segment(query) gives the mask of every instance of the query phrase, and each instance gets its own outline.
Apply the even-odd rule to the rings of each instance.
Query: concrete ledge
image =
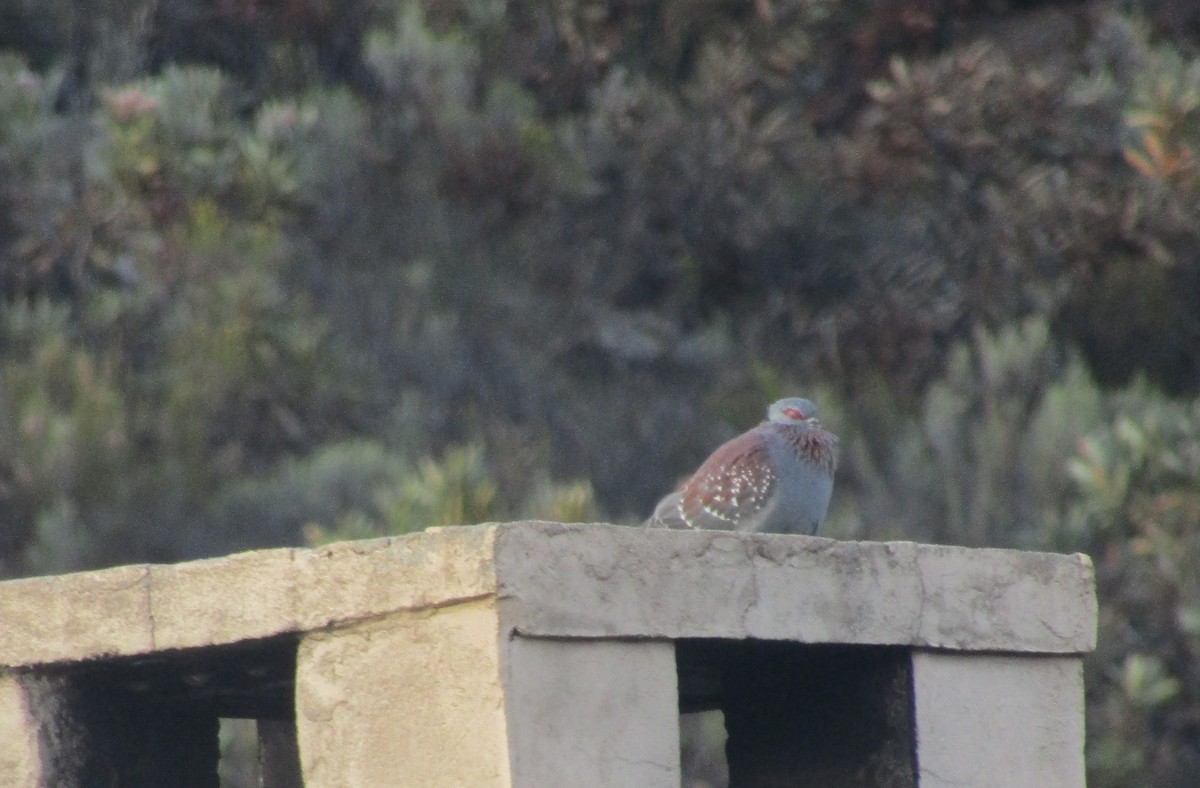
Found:
[[[0,640],[0,666],[28,666],[120,656],[134,656],[162,650],[212,646],[316,630],[367,619],[395,611],[428,608],[491,595],[496,587],[492,565],[495,526],[477,526],[385,539],[341,543],[314,549],[271,549],[179,564],[129,566],[67,575],[31,578],[0,583],[0,620],[6,630]]]
[[[749,638],[814,643],[915,646],[961,650],[1044,653],[1084,653],[1095,647],[1096,603],[1092,565],[1088,556],[923,545],[907,542],[847,542],[815,537],[706,531],[672,532],[614,527],[538,524],[499,528],[495,556],[500,598],[510,600],[508,620],[521,635],[559,637]]]
[[[1091,564],[1083,557],[891,543],[851,543],[811,537],[646,530],[618,526],[516,523],[440,529],[410,536],[300,550],[268,550],[170,566],[139,566],[0,584],[0,785],[86,788],[101,774],[114,784],[216,788],[220,717],[257,719],[265,785],[333,788],[344,785],[535,786],[569,784],[583,774],[595,785],[679,786],[681,709],[716,708],[725,715],[730,783],[745,786],[816,784],[851,788],[1030,785],[1083,786],[1082,653],[1094,646],[1096,610]]]
[[[1088,557],[894,543],[842,542],[817,537],[647,530],[602,524],[569,525],[532,522],[444,528],[401,537],[307,549],[268,550],[169,566],[145,565],[0,583],[0,667],[22,667],[215,645],[342,626],[399,611],[427,609],[495,595],[502,631],[540,637],[698,638],[751,638],[800,642],[913,646],[968,651],[1057,654],[1080,654],[1095,647],[1096,606],[1092,568]]]

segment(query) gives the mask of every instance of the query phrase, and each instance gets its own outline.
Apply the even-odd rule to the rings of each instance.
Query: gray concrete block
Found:
[[[306,786],[384,785],[459,786],[635,785],[677,788],[679,784],[678,706],[673,643],[663,642],[501,640],[497,615],[490,599],[421,612],[402,613],[305,638],[298,652],[296,683],[296,726],[301,765]]]
[[[511,523],[440,529],[391,539],[255,552],[170,566],[140,566],[0,583],[0,785],[73,785],[93,767],[162,784],[214,784],[216,714],[264,719],[275,774],[310,785],[678,785],[678,704],[725,710],[730,727],[731,767],[748,785],[792,778],[849,785],[904,785],[916,728],[920,786],[1083,785],[1081,655],[1095,645],[1096,604],[1091,563],[1084,557],[897,543],[844,542],[805,536],[651,530],[598,524]],[[295,749],[286,729],[295,697]],[[813,740],[810,748],[788,748],[798,735]]]
[[[139,565],[50,577],[31,578],[0,583],[0,619],[5,631],[0,640],[0,666],[18,666],[129,653],[144,653],[155,648],[149,613],[150,596],[149,566]]]
[[[1082,788],[1085,784],[1084,759],[1084,706],[1082,660],[1068,657],[961,654],[917,651],[912,656],[913,684],[920,788],[1011,788],[1015,786],[1052,786],[1056,788]]]
[[[814,537],[713,532],[672,532],[596,524],[513,523],[443,529],[396,538],[302,550],[268,550],[170,566],[140,566],[0,583],[0,614],[11,636],[0,639],[0,666],[22,666],[224,644],[347,624],[400,610],[420,609],[495,596],[502,600],[504,628],[542,637],[763,638],[802,642],[947,647],[965,650],[1080,654],[1094,647],[1096,605],[1091,564],[1085,557],[893,543],[843,542]]]
[[[303,640],[298,651],[295,694],[297,738],[304,781],[307,788],[342,788],[346,786],[422,786],[426,788],[508,786],[508,748],[495,609],[491,599],[425,611],[403,612],[329,632],[313,633]]]
[[[952,647],[966,650],[1044,653],[1083,653],[1095,647],[1096,604],[1092,566],[1088,557],[896,543],[844,542],[817,537],[704,531],[689,532],[541,523],[500,526],[496,538],[495,569],[500,595],[508,601],[506,619],[515,630],[528,635],[562,637],[761,638],[801,642]]]
[[[543,786],[638,786],[642,788],[678,788],[680,781],[679,717],[674,646],[670,641],[554,640],[518,638],[505,643],[505,693],[513,786],[532,788]]]

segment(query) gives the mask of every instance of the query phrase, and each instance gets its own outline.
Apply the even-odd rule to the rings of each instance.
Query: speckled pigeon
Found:
[[[820,428],[815,405],[805,398],[785,398],[770,405],[766,421],[719,447],[694,474],[658,503],[652,516],[644,524],[649,527],[709,529],[808,534],[815,534],[824,518],[830,500],[837,461],[838,437]]]

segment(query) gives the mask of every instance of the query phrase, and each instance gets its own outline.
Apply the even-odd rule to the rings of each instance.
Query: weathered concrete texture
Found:
[[[0,666],[34,665],[115,656],[139,655],[170,648],[191,648],[265,638],[281,633],[306,631],[366,619],[397,610],[421,608],[488,596],[496,587],[492,566],[494,527],[457,528],[396,538],[341,543],[314,549],[272,549],[172,565],[139,565],[66,575],[0,582],[0,619],[7,629],[0,641]]]
[[[516,523],[444,529],[392,539],[334,545],[314,550],[270,550],[170,566],[138,566],[0,584],[0,618],[9,630],[0,641],[0,666],[20,666],[222,644],[346,624],[399,610],[424,608],[497,595],[503,600],[502,626],[530,636],[564,637],[752,638],[1043,653],[1081,653],[1095,646],[1095,607],[1091,565],[1085,557],[888,543],[840,542],[823,538],[719,532],[670,532],[614,526]]]
[[[680,782],[678,720],[674,649],[670,642],[568,641],[501,638],[497,614],[492,599],[425,611],[400,613],[329,633],[313,634],[301,642],[296,680],[296,728],[306,787],[358,785],[484,786],[617,785],[676,788]]]
[[[296,679],[296,726],[303,774],[307,788],[340,788],[344,786],[510,786],[505,718],[505,698],[501,682],[496,609],[491,599],[427,611],[400,613],[326,634],[312,634],[300,643]]]
[[[504,641],[508,728],[514,786],[638,786],[642,788],[678,788],[681,780],[675,654],[672,642],[516,639]]]
[[[912,661],[920,788],[1010,788],[1014,786],[1054,786],[1058,788],[1081,788],[1085,785],[1083,680],[1081,659],[1061,657],[1025,657],[915,652]]]
[[[26,692],[15,675],[0,673],[0,783],[11,788],[35,788],[44,784],[40,761],[40,752],[38,744],[38,727],[33,717]]]
[[[617,526],[518,523],[457,528],[310,550],[270,550],[171,566],[138,566],[0,584],[0,786],[117,784],[215,786],[217,717],[240,716],[263,720],[264,771],[282,785],[364,785],[480,786],[607,785],[672,786],[679,784],[678,708],[723,708],[729,725],[730,772],[747,787],[808,782],[854,786],[953,785],[1082,785],[1082,689],[1078,656],[1094,647],[1096,608],[1091,564],[1083,557],[889,543],[854,543],[802,536],[644,530]]]
[[[687,532],[541,524],[536,527],[503,527],[497,532],[495,564],[501,595],[515,600],[507,620],[524,635],[597,637],[748,638],[791,640],[797,642],[950,647],[968,650],[1081,654],[1095,645],[1096,606],[1092,566],[1088,557],[896,543],[842,542],[824,538],[706,531]]]
[[[150,566],[140,565],[66,575],[0,582],[0,616],[4,629],[0,642],[0,665],[29,665],[60,660],[83,659],[107,655],[145,653],[155,648],[151,630],[148,585]]]

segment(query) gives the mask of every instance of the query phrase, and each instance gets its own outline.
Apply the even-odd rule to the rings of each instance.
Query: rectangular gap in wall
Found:
[[[219,718],[219,743],[220,751],[219,772],[220,788],[260,788],[262,781],[257,723],[255,719],[231,718]]]
[[[219,788],[304,788],[299,758],[294,720],[277,719],[220,718],[220,738]]]
[[[725,754],[726,734],[724,716],[720,709],[680,714],[680,731],[682,788],[727,788],[729,784],[728,768]]]
[[[683,767],[696,773],[695,781],[683,783],[690,788],[714,788],[698,770],[700,762],[715,763],[713,736],[707,729],[720,714],[726,734],[723,750],[728,783],[746,788],[788,785],[836,785],[840,788],[914,788],[916,781],[910,650],[898,647],[743,640],[693,639],[676,641]]]
[[[291,634],[261,640],[52,666],[29,671],[21,676],[44,737],[43,756],[48,785],[168,785],[178,788],[216,788],[219,784],[221,727],[229,741],[252,734],[237,731],[256,728],[263,788],[291,788],[299,785],[294,728],[294,693],[297,640]],[[271,773],[266,767],[269,753],[277,764]],[[264,726],[271,734],[269,748],[263,734]]]

